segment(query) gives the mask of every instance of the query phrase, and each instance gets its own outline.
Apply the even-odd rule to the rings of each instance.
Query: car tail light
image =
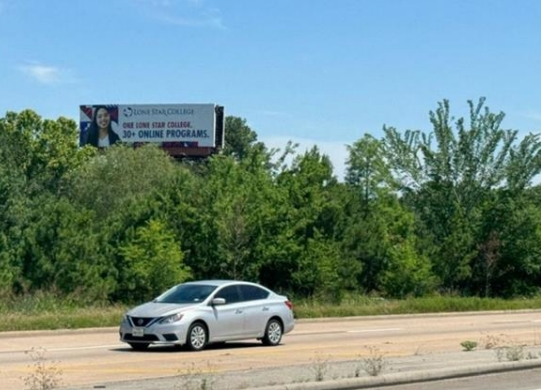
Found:
[[[293,310],[293,306],[292,302],[291,302],[288,300],[284,302],[287,307],[291,310]]]

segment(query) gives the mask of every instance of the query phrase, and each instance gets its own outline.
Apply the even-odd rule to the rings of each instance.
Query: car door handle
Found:
[[[239,309],[237,309],[235,313],[236,314],[242,314],[243,312],[243,310]]]
[[[269,311],[269,307],[266,307],[266,306],[262,308],[262,311]]]

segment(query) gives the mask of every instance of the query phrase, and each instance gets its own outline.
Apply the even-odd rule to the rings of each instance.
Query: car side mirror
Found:
[[[214,306],[225,305],[226,301],[224,298],[214,298],[212,301],[212,305]]]

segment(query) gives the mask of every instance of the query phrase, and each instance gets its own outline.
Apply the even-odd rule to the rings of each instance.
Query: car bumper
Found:
[[[119,332],[120,341],[128,343],[139,343],[162,344],[166,345],[169,344],[174,344],[181,345],[186,343],[186,330],[184,326],[176,324],[174,325],[158,325],[147,328],[136,328],[129,325],[121,325]],[[138,329],[139,333],[142,329],[143,334],[133,335]]]

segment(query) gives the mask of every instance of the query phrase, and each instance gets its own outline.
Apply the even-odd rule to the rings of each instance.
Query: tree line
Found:
[[[366,133],[348,148],[344,181],[338,180],[328,157],[315,147],[300,154],[291,142],[278,151],[267,148],[243,118],[226,116],[225,146],[222,152],[205,160],[175,160],[153,145],[136,148],[118,144],[100,152],[91,146],[79,147],[77,123],[66,118],[44,119],[32,110],[9,112],[0,121],[0,295],[17,295],[46,290],[88,301],[131,302],[149,299],[174,284],[190,279],[225,278],[252,280],[287,294],[339,301],[346,291],[397,298],[435,294],[492,297],[530,296],[539,293],[541,286],[541,191],[535,180],[541,169],[541,144],[538,135],[503,128],[504,113],[491,113],[483,98],[470,103],[467,118],[452,116],[449,103],[446,99],[429,112],[430,132],[401,130],[384,125],[381,139]]]

